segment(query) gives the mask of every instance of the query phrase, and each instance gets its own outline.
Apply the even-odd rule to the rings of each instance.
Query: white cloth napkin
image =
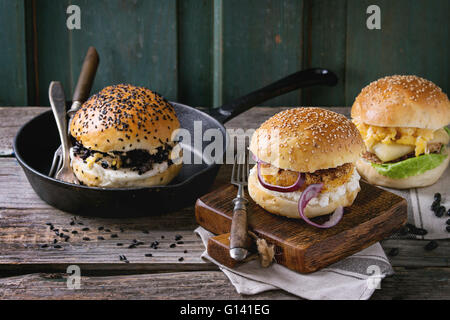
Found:
[[[316,272],[309,274],[300,274],[276,263],[267,268],[262,268],[258,260],[253,260],[231,269],[219,263],[209,256],[205,249],[201,257],[217,265],[229,279],[239,293],[249,295],[257,294],[268,290],[281,289],[300,297],[307,299],[360,300],[367,300],[380,285],[382,279],[387,275],[393,274],[393,270],[380,244],[376,243],[360,252]],[[201,238],[206,248],[208,240],[213,234],[199,226],[195,231]]]
[[[446,222],[450,217],[445,213],[443,217],[437,218],[431,208],[435,193],[441,193],[442,198],[441,205],[445,206],[447,210],[450,208],[450,195],[449,191],[450,187],[450,169],[447,169],[441,177],[436,183],[428,187],[403,190],[398,190],[387,188],[383,188],[398,195],[406,199],[408,203],[408,222],[416,226],[416,227],[425,229],[428,233],[424,236],[418,236],[410,235],[409,238],[426,239],[446,239],[450,238],[450,233],[446,231]]]

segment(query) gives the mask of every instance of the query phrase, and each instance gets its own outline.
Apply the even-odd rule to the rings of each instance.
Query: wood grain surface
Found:
[[[309,67],[326,67],[336,72],[340,83],[334,88],[320,87],[292,93],[269,101],[266,105],[351,105],[362,87],[382,76],[396,74],[415,74],[432,80],[446,92],[450,92],[449,69],[448,13],[450,5],[448,0],[417,1],[405,0],[326,0],[215,0],[130,0],[58,0],[20,1],[0,0],[0,40],[8,45],[0,54],[1,63],[0,78],[6,85],[0,86],[0,103],[21,106],[35,103],[46,104],[48,83],[53,80],[61,80],[70,97],[81,66],[83,54],[90,44],[98,49],[102,61],[93,92],[119,81],[148,86],[169,98],[195,106],[211,107],[230,100],[288,74]],[[370,30],[366,27],[367,7],[375,3],[381,8],[381,30]],[[79,5],[81,12],[81,30],[68,30],[66,25],[68,5]],[[34,25],[32,32],[26,32],[25,28]]]
[[[320,230],[299,219],[290,219],[271,214],[254,202],[247,193],[248,205],[248,228],[269,243],[275,245],[275,258],[278,263],[292,270],[302,273],[311,273],[329,265],[363,249],[387,237],[406,223],[407,215],[407,207],[406,200],[394,194],[368,184],[361,182],[361,190],[352,206],[345,208],[343,219],[334,227]],[[222,234],[230,232],[230,227],[233,216],[233,206],[232,201],[236,194],[235,186],[228,185],[216,190],[198,199],[195,207],[196,219],[199,224],[206,229],[216,234]],[[326,221],[323,216],[318,220]]]
[[[201,299],[213,298],[252,299],[257,298],[286,299],[295,298],[281,291],[274,291],[250,297],[239,295],[223,274],[215,266],[200,259],[200,255],[204,249],[200,239],[192,233],[197,226],[193,207],[156,217],[125,220],[77,218],[83,225],[69,225],[74,216],[52,208],[38,198],[28,183],[22,170],[12,155],[11,139],[22,124],[33,116],[42,113],[47,108],[12,108],[2,107],[0,111],[0,128],[0,235],[0,297],[15,299],[56,297],[60,298],[117,299],[124,298],[147,299],[191,297]],[[398,255],[389,258],[397,274],[382,281],[382,289],[375,292],[373,299],[390,299],[394,298],[415,299],[450,298],[449,278],[450,256],[450,240],[437,240],[439,247],[432,251],[423,250],[428,241],[387,239],[381,242],[386,252],[398,248]],[[226,124],[228,128],[253,128],[276,112],[286,108],[254,108]],[[65,277],[65,268],[70,264],[81,265],[83,280],[82,290],[67,290],[64,280],[51,280]],[[55,238],[55,234],[46,223],[53,223],[55,228],[80,231],[67,242],[58,240],[62,248],[41,248],[41,244],[47,244]],[[232,166],[222,166],[213,188],[229,183]],[[183,243],[170,248],[170,244],[175,243],[175,235],[181,235]],[[134,239],[145,243],[135,248],[127,249]],[[154,240],[160,241],[158,249],[149,248]],[[122,262],[118,257],[125,254],[130,263]],[[349,108],[338,108],[341,113],[348,114]],[[174,290],[174,283],[180,284],[180,289]],[[116,243],[124,243],[123,247],[117,249]],[[111,234],[117,234],[119,238],[111,238]],[[81,240],[87,235],[91,241]],[[106,240],[98,240],[99,235]],[[110,233],[103,229],[111,229]],[[144,256],[151,253],[152,257]]]

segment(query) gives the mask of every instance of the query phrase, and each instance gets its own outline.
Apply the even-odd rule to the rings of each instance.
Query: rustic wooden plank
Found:
[[[445,0],[421,1],[398,0],[396,1],[382,0],[375,2],[381,8],[381,30],[367,30],[366,25],[367,16],[366,11],[368,6],[375,3],[369,0],[349,0],[347,14],[347,48],[346,71],[346,105],[351,105],[356,96],[365,85],[383,76],[395,74],[415,74],[431,80],[441,87],[446,92],[450,92],[450,84],[448,75],[449,65],[449,43],[448,12],[450,12],[450,2]]]
[[[218,271],[211,272],[186,272],[106,277],[82,277],[80,290],[68,290],[66,283],[66,275],[60,274],[34,274],[0,279],[0,299],[20,299],[82,299],[156,299],[161,300],[184,299],[217,299],[221,300],[242,299],[295,299],[297,298],[280,290],[270,291],[262,294],[251,296],[239,295],[224,274]]]
[[[27,270],[48,272],[51,268],[59,270],[72,263],[79,264],[88,270],[121,270],[125,272],[140,270],[173,270],[215,268],[199,259],[204,249],[203,244],[192,232],[197,226],[192,207],[175,212],[146,218],[121,219],[79,218],[85,225],[70,226],[72,215],[52,208],[37,197],[27,182],[21,169],[13,158],[1,158],[0,163],[0,253],[0,269],[4,272]],[[432,251],[423,250],[427,241],[413,240],[386,240],[383,244],[387,252],[392,248],[399,248],[399,255],[391,259],[394,266],[411,266],[415,267],[434,266],[449,266],[450,256],[450,240],[438,240],[439,247]],[[54,227],[66,234],[63,229],[71,230],[76,229],[80,234],[71,237],[66,244],[62,239],[62,249],[40,248],[40,245],[51,243],[55,236],[45,223],[53,223]],[[228,182],[231,171],[231,166],[222,166],[213,189]],[[182,235],[184,244],[172,249],[167,247],[173,242],[176,234]],[[127,247],[135,239],[146,243],[133,250]],[[118,254],[125,254],[132,263],[126,264],[118,260]],[[160,241],[160,249],[154,250],[149,247],[154,240]],[[101,226],[112,231],[111,233],[97,230]],[[117,242],[124,243],[123,249],[115,246]],[[92,241],[82,241],[83,236],[89,237]],[[144,257],[148,253],[154,254],[153,258]],[[109,237],[114,233],[118,233],[118,238]],[[97,236],[102,236],[107,240],[98,240]],[[178,261],[178,257],[184,257],[183,263]],[[86,227],[91,230],[84,232],[80,230]],[[124,233],[120,233],[120,228],[125,229]],[[158,240],[163,234],[166,238]],[[189,250],[185,255],[184,250]],[[142,232],[148,230],[148,234]]]
[[[234,0],[223,1],[223,99],[225,103],[240,96],[270,83],[299,70],[302,68],[302,43],[303,1],[255,0],[246,1]],[[264,103],[271,106],[282,105],[299,105],[301,100],[299,90],[271,100]]]
[[[52,80],[61,80],[65,89],[67,97],[71,97],[87,48],[92,45],[99,49],[100,63],[93,89],[95,93],[105,86],[124,82],[145,86],[160,93],[169,99],[177,99],[177,37],[176,0],[159,1],[155,0],[137,1],[104,0],[92,2],[87,0],[65,1],[50,1],[37,1],[38,34],[39,44],[39,68],[41,100],[41,105],[48,105],[48,83]],[[67,30],[66,25],[68,3],[80,6],[82,16],[81,23],[81,30]]]
[[[345,78],[346,36],[346,19],[347,1],[313,0],[307,0],[305,4],[306,17],[305,21],[304,42],[305,53],[303,58],[304,62],[304,68],[319,67],[328,68],[336,73],[339,79],[338,84],[334,87],[316,87],[303,89],[302,94],[302,105],[336,106],[345,104]]]
[[[409,299],[414,300],[446,300],[450,299],[450,268],[434,268],[412,269],[397,267],[399,268],[394,268],[395,274],[382,281],[380,290],[376,290],[371,298],[374,300],[405,300]]]
[[[0,156],[11,156],[13,152],[12,145],[13,140],[19,128],[26,122],[32,118],[45,111],[49,108],[33,107],[0,107],[0,117],[1,121],[0,126]]]
[[[212,106],[212,50],[211,46],[212,34],[212,1],[208,0],[183,0],[178,2],[178,61],[179,73],[178,101],[185,104],[197,107],[200,106],[208,108]]]
[[[0,38],[2,45],[0,52],[0,59],[1,63],[0,74],[0,105],[27,105],[27,81],[26,58],[26,49],[25,10],[24,1],[20,1],[0,0],[0,23],[1,27]]]
[[[392,239],[386,239],[381,242],[383,248],[387,255],[394,248],[400,249],[397,256],[388,256],[393,266],[421,267],[425,266],[430,267],[450,267],[450,239],[439,240],[437,241],[439,245],[436,249],[429,251],[425,250],[425,245],[431,240],[414,240],[410,239],[406,240]]]
[[[241,299],[296,299],[298,298],[280,290],[274,290],[251,296],[239,295],[224,274],[218,271],[204,271],[200,272],[185,272],[120,276],[97,277],[81,276],[81,290],[69,290],[66,285],[67,275],[63,274],[32,274],[0,279],[0,298],[13,300],[40,299],[90,299],[159,299],[163,300],[176,299],[218,299],[222,300]],[[375,300],[408,299],[439,299],[446,300],[450,299],[450,268],[435,268],[415,269],[395,268],[395,275],[387,278],[382,281],[380,290],[376,290],[371,299]]]

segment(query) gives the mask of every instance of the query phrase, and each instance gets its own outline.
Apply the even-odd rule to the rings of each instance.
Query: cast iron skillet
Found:
[[[192,139],[191,143],[183,142],[183,152],[191,157],[191,164],[184,164],[180,174],[167,186],[109,189],[69,184],[52,178],[47,175],[52,161],[53,153],[59,145],[59,140],[55,122],[51,111],[47,111],[31,120],[22,127],[17,134],[14,141],[14,149],[16,157],[23,169],[34,191],[45,201],[56,208],[75,214],[110,217],[150,216],[158,213],[176,210],[195,203],[196,199],[207,192],[213,183],[219,169],[220,165],[203,156],[203,150],[212,141],[204,141],[201,146],[196,146]],[[186,129],[194,136],[194,120],[201,121],[202,131],[212,128],[219,130],[222,135],[226,138],[226,132],[223,123],[245,111],[251,107],[269,99],[300,88],[318,85],[334,86],[337,82],[337,78],[334,73],[326,69],[316,68],[298,72],[261,89],[242,97],[207,114],[197,109],[176,102],[172,102],[179,120],[181,127]],[[227,139],[223,139],[223,154],[227,146]],[[215,156],[219,159],[225,154]],[[193,160],[196,156],[198,165]]]

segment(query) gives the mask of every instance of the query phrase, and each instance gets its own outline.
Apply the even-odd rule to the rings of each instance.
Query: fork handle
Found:
[[[234,199],[234,205],[230,236],[230,256],[234,259],[238,261],[243,260],[246,256],[248,252],[246,248],[247,238],[247,211],[246,206],[247,200],[241,197],[239,197]]]

